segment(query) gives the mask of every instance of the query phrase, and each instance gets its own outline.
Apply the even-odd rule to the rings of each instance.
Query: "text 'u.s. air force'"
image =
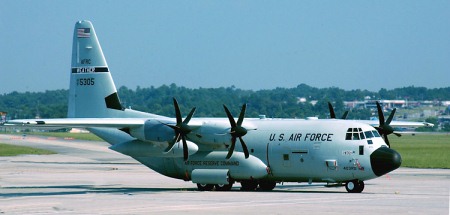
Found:
[[[289,134],[281,133],[280,134],[272,133],[269,137],[269,141],[293,141],[298,142],[302,141],[321,142],[328,142],[332,141],[332,138],[334,134],[330,133],[304,133],[306,134],[300,133],[293,133]]]

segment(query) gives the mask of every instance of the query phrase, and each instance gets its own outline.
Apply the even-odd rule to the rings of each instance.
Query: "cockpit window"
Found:
[[[359,132],[360,138],[361,140],[365,139],[364,133],[361,131]]]
[[[372,132],[373,131],[367,131],[363,133],[365,134],[365,135],[369,140],[369,138],[373,138],[374,136]]]
[[[348,128],[347,131],[346,136],[346,140],[361,140],[366,138],[364,134],[364,133],[361,128]]]
[[[359,140],[370,139],[376,137],[380,137],[380,135],[376,130],[368,131],[364,131],[360,128],[348,128],[347,131],[346,136],[346,140]]]
[[[373,130],[372,132],[375,137],[381,137],[379,133],[377,132],[379,131]]]

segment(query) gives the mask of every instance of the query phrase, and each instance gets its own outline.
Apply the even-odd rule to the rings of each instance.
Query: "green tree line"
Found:
[[[137,88],[133,90],[123,86],[118,89],[119,96],[124,107],[130,107],[136,110],[174,117],[174,110],[172,101],[173,97],[177,98],[183,114],[187,114],[192,107],[197,107],[195,117],[226,117],[222,105],[226,104],[237,117],[243,103],[248,103],[246,117],[257,117],[263,114],[267,117],[286,118],[303,118],[311,116],[317,116],[321,118],[327,118],[329,113],[327,104],[328,100],[333,103],[337,116],[345,111],[343,101],[363,100],[367,95],[372,99],[396,99],[421,100],[436,100],[443,101],[450,100],[450,87],[430,89],[412,86],[389,90],[381,88],[377,93],[365,90],[345,90],[334,87],[320,89],[303,84],[293,88],[277,88],[269,90],[243,90],[235,87],[205,88],[192,89],[172,84],[158,87]],[[49,90],[44,92],[28,92],[22,93],[16,92],[0,95],[0,111],[7,112],[10,119],[21,118],[59,118],[66,117],[67,112],[68,90]],[[349,119],[367,119],[370,115],[370,110],[350,110]],[[299,98],[305,98],[307,102],[300,102]],[[310,104],[312,100],[317,101],[315,105]]]

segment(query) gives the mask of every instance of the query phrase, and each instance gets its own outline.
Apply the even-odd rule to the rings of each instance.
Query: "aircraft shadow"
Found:
[[[162,192],[185,191],[197,191],[197,188],[143,188],[121,187],[106,187],[90,185],[63,185],[61,186],[37,186],[15,187],[4,187],[0,188],[0,198],[5,197],[3,198],[20,197],[41,196],[64,195],[72,195],[94,193],[102,193],[131,195],[139,193],[153,193]]]
[[[68,195],[75,195],[92,193],[105,194],[116,194],[131,195],[143,193],[152,194],[150,193],[169,192],[199,192],[196,187],[188,188],[154,188],[132,187],[107,187],[91,185],[62,185],[60,186],[36,186],[14,187],[4,187],[0,188],[0,198],[28,197],[39,196]],[[343,193],[347,193],[343,187],[334,188],[336,187],[325,188],[321,185],[278,185],[274,190],[268,191],[257,190],[255,191],[241,191],[239,186],[235,186],[229,191],[210,191],[219,193],[224,192],[257,193]]]

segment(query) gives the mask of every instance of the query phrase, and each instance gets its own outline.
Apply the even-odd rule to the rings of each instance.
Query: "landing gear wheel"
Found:
[[[272,181],[260,181],[259,184],[260,189],[264,191],[270,191],[274,189],[276,185],[276,182]]]
[[[230,181],[230,183],[228,184],[217,184],[213,186],[215,186],[215,190],[218,191],[227,191],[231,190],[232,187],[234,183],[234,181]]]
[[[240,182],[241,184],[241,190],[244,191],[252,191],[256,190],[256,189],[258,186],[258,182],[255,180],[244,180]]]
[[[354,180],[352,181],[348,181],[345,186],[346,190],[350,193],[361,193],[363,190],[365,186],[363,181],[358,180]]]
[[[211,191],[214,187],[214,185],[212,184],[203,184],[197,183],[198,190],[201,191]]]
[[[215,186],[215,190],[218,191],[227,191],[231,190],[232,186],[232,184],[216,184]]]

